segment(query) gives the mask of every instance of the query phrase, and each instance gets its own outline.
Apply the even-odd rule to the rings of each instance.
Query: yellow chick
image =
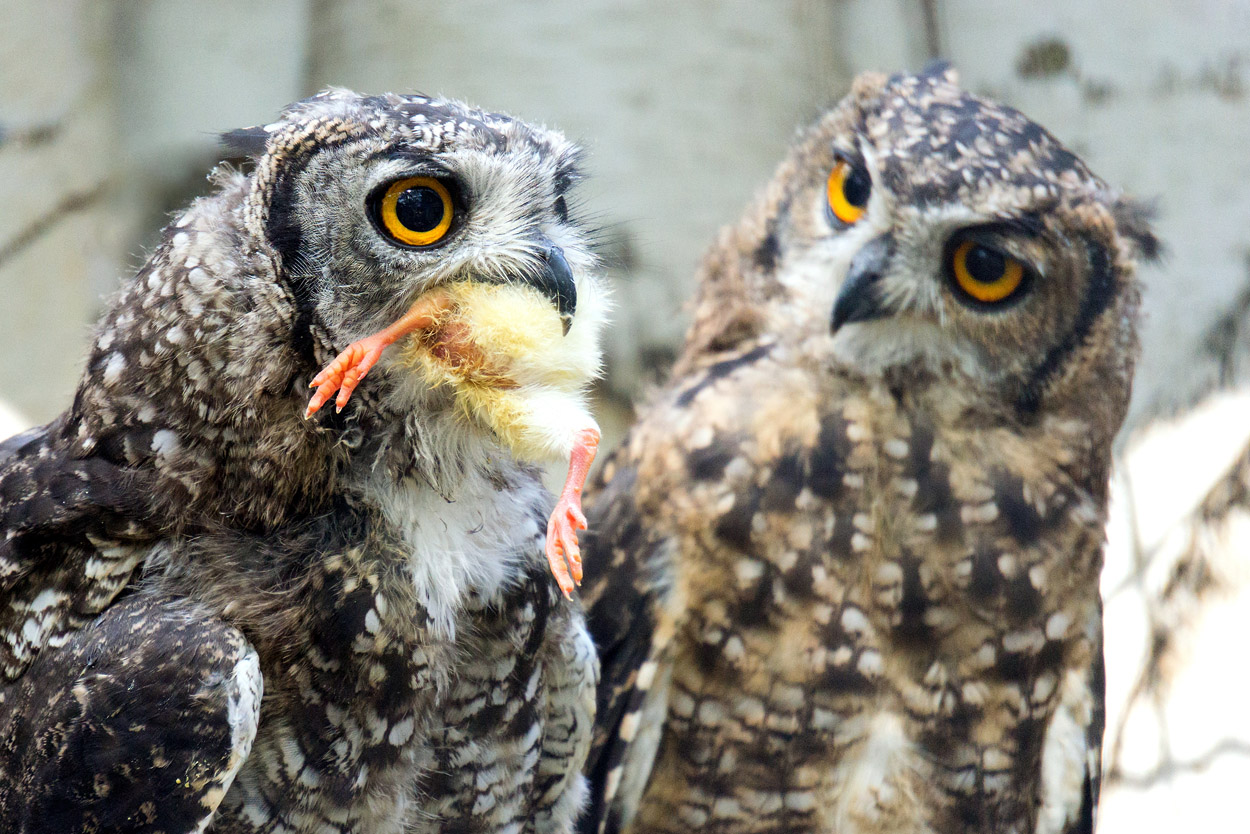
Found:
[[[410,364],[430,387],[448,387],[463,418],[488,428],[517,458],[533,462],[569,458],[569,474],[548,524],[547,555],[552,572],[566,596],[582,576],[576,532],[586,526],[579,499],[600,439],[600,431],[586,404],[586,387],[599,374],[597,327],[578,325],[581,319],[599,320],[599,316],[578,316],[565,331],[565,322],[550,299],[532,285],[516,283],[500,284],[462,281],[426,293],[393,325],[348,347],[311,382],[317,389],[305,413],[310,416],[337,391],[336,406],[342,409],[354,389],[388,345],[409,334],[413,336],[401,346],[400,362]],[[603,302],[584,298],[582,305]]]
[[[403,347],[402,360],[415,366],[430,387],[448,385],[465,417],[488,427],[519,459],[545,462],[570,455],[578,431],[597,426],[586,405],[585,388],[600,372],[594,332],[574,325],[565,335],[561,319],[549,300],[532,286],[520,284],[490,284],[467,281],[445,287],[447,309],[435,317],[435,324]]]

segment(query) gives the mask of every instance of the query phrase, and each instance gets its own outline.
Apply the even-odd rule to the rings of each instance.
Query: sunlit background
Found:
[[[1024,3],[965,0],[622,0],[484,1],[236,0],[0,0],[0,408],[0,424],[11,429],[51,419],[70,403],[92,324],[120,277],[139,265],[168,213],[203,191],[222,130],[270,121],[283,105],[334,84],[360,90],[441,93],[561,128],[590,149],[580,211],[598,225],[618,304],[598,403],[608,435],[618,438],[634,403],[663,373],[686,326],[683,311],[699,257],[719,226],[734,219],[780,158],[792,132],[841,95],[861,69],[916,70],[936,54],[953,60],[966,87],[1016,106],[1057,134],[1109,182],[1159,203],[1158,228],[1169,249],[1163,263],[1146,269],[1144,351],[1129,428],[1122,439],[1106,577],[1109,707],[1103,832],[1170,830],[1182,826],[1211,831],[1244,830],[1250,769],[1250,669],[1243,644],[1250,635],[1250,455],[1250,3],[1243,0]]]

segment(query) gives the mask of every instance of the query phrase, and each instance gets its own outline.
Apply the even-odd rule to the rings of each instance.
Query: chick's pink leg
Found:
[[[317,388],[306,409],[305,418],[311,417],[337,391],[336,410],[341,411],[359,383],[378,360],[385,348],[407,334],[436,326],[439,316],[451,305],[445,293],[434,291],[417,300],[401,318],[383,330],[349,345],[325,368],[313,378],[309,387]]]
[[[586,529],[587,523],[581,507],[581,494],[601,437],[597,428],[586,428],[577,433],[570,458],[570,466],[564,487],[550,518],[547,532],[546,553],[552,573],[564,594],[569,597],[576,584],[581,584],[583,573],[576,531]]]

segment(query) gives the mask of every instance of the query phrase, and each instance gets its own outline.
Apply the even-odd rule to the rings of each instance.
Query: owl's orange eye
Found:
[[[392,183],[381,196],[376,205],[377,220],[385,233],[398,243],[419,247],[429,246],[441,240],[448,232],[454,215],[453,202],[449,191],[443,183],[431,177],[408,177]]]
[[[992,304],[1006,300],[1018,291],[1025,278],[1025,269],[1022,263],[998,250],[969,239],[962,242],[951,252],[950,271],[956,284],[961,291],[977,302]]]
[[[843,224],[850,225],[858,221],[864,214],[871,191],[871,181],[866,171],[840,158],[835,165],[828,178],[827,185],[828,207],[833,216]]]

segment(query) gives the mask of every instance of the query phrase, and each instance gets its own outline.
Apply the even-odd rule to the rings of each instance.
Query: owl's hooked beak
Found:
[[[576,308],[577,296],[575,281],[569,265],[561,248],[544,240],[545,248],[543,254],[544,268],[542,272],[527,280],[556,307],[560,317],[564,335],[568,334]]]
[[[845,324],[879,318],[891,313],[880,291],[881,278],[886,273],[893,251],[893,238],[887,234],[873,239],[856,254],[849,265],[845,279],[834,305],[830,327],[834,333]]]

